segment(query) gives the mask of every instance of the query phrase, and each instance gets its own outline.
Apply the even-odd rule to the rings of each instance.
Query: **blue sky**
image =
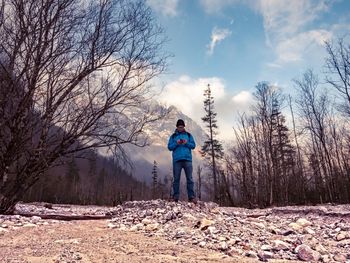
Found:
[[[145,0],[154,11],[160,24],[165,30],[169,40],[165,47],[173,56],[170,61],[169,72],[161,76],[158,83],[164,89],[159,99],[168,105],[172,104],[178,107],[185,113],[201,124],[200,118],[203,114],[203,92],[207,84],[211,84],[218,116],[221,139],[231,139],[236,111],[247,111],[252,100],[252,93],[256,84],[261,81],[267,81],[280,87],[287,93],[293,93],[292,78],[298,78],[307,68],[311,68],[320,73],[324,72],[324,61],[326,54],[323,45],[324,41],[343,37],[350,32],[350,1],[346,0]]]

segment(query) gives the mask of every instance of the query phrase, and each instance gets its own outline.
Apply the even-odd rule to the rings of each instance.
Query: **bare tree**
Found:
[[[64,162],[69,155],[80,153],[89,148],[108,147],[115,152],[126,142],[141,146],[148,144],[143,131],[148,124],[164,116],[164,112],[159,113],[144,104],[150,99],[151,92],[148,82],[163,71],[166,65],[166,55],[160,50],[164,41],[161,29],[156,25],[151,12],[142,1],[110,0],[92,1],[59,0],[45,1],[4,0],[1,5],[0,30],[0,208],[0,214],[13,212],[15,204],[49,167]]]
[[[297,101],[300,117],[304,120],[304,124],[311,137],[311,145],[312,153],[310,161],[313,162],[313,166],[315,170],[315,174],[319,174],[320,178],[318,179],[319,185],[319,191],[321,195],[324,191],[323,188],[326,187],[327,199],[332,202],[334,197],[333,168],[333,163],[331,159],[331,152],[328,143],[327,124],[329,113],[329,97],[324,93],[320,95],[318,91],[319,83],[318,77],[311,70],[307,70],[304,74],[301,80],[294,80],[299,91],[299,98]],[[320,173],[317,171],[323,171]]]
[[[326,66],[328,70],[328,74],[326,77],[327,82],[333,87],[337,90],[344,100],[340,108],[343,113],[350,117],[350,46],[345,43],[344,39],[340,38],[336,44],[330,42],[326,42],[326,48],[328,55],[326,62]]]

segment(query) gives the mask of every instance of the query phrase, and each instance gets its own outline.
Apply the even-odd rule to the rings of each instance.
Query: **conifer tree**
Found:
[[[205,116],[201,118],[205,124],[207,131],[207,139],[204,143],[201,150],[203,156],[209,159],[210,165],[212,172],[213,178],[213,182],[214,190],[213,188],[214,196],[214,201],[218,201],[218,194],[217,161],[223,157],[223,147],[221,143],[216,139],[218,127],[216,118],[217,114],[214,110],[214,99],[211,93],[210,85],[208,84],[207,88],[204,93],[204,104]]]
[[[156,197],[156,193],[158,182],[158,176],[157,167],[157,163],[155,160],[154,163],[152,171],[152,198],[154,199]]]

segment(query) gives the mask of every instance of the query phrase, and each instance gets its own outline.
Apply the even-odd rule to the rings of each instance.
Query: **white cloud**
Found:
[[[262,14],[267,45],[276,52],[276,59],[267,64],[268,67],[281,67],[286,63],[291,63],[307,59],[305,50],[311,51],[309,46],[318,47],[322,46],[324,40],[328,40],[332,36],[332,32],[324,29],[316,28],[305,30],[314,21],[324,13],[328,11],[335,0],[297,0],[293,1],[275,0],[200,0],[201,4],[207,13],[214,13],[222,11],[225,7],[240,4],[245,4],[258,13]],[[320,52],[317,48],[311,52]]]
[[[146,0],[146,4],[148,5],[157,12],[158,12],[164,15],[165,16],[175,16],[178,14],[178,10],[177,9],[179,0]]]
[[[236,104],[234,105],[245,106],[249,106],[253,99],[252,94],[248,91],[242,91],[236,95],[232,97],[232,101]]]
[[[178,80],[171,82],[166,85],[160,98],[161,101],[169,105],[173,105],[180,109],[183,113],[189,116],[193,119],[200,124],[204,111],[203,108],[204,91],[209,83],[211,87],[212,93],[216,101],[218,101],[225,97],[225,88],[223,80],[215,77],[209,78],[205,78],[193,79],[186,75],[182,75]]]
[[[167,105],[174,105],[176,107],[195,121],[200,125],[203,126],[201,118],[205,113],[203,107],[204,91],[209,83],[210,85],[214,101],[215,110],[217,113],[217,117],[219,129],[219,138],[223,140],[230,140],[233,136],[232,128],[234,123],[234,113],[239,110],[241,112],[249,109],[249,106],[253,98],[251,94],[247,91],[243,91],[234,96],[230,95],[224,81],[222,79],[215,77],[193,79],[185,74],[178,79],[167,84],[164,88],[159,100]]]
[[[204,9],[206,13],[210,14],[219,12],[226,6],[239,3],[242,0],[200,0],[200,3]]]
[[[211,37],[211,41],[209,45],[208,46],[208,54],[211,55],[212,55],[215,47],[218,43],[222,41],[226,38],[231,35],[231,31],[229,29],[225,29],[225,28],[222,29],[215,27],[214,28],[212,31]]]
[[[264,26],[265,30],[268,34],[272,34],[276,37],[284,37],[287,35],[294,34],[300,32],[306,24],[314,20],[322,13],[328,10],[329,6],[326,0],[305,0],[289,1],[287,4],[285,1],[277,0],[261,0],[259,1],[250,1],[252,8],[261,13],[264,19]]]
[[[332,37],[332,32],[325,30],[310,30],[312,31],[303,32],[291,38],[281,40],[277,45],[276,48],[277,59],[277,63],[282,63],[300,61],[307,56],[308,53],[315,52],[320,48],[319,52],[324,51],[323,44],[324,46],[324,42],[330,40]]]

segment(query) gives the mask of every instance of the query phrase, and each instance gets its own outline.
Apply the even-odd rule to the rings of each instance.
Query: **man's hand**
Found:
[[[186,144],[187,142],[187,140],[185,139],[179,139],[178,141],[177,139],[177,144],[180,144],[178,145],[182,144]]]

